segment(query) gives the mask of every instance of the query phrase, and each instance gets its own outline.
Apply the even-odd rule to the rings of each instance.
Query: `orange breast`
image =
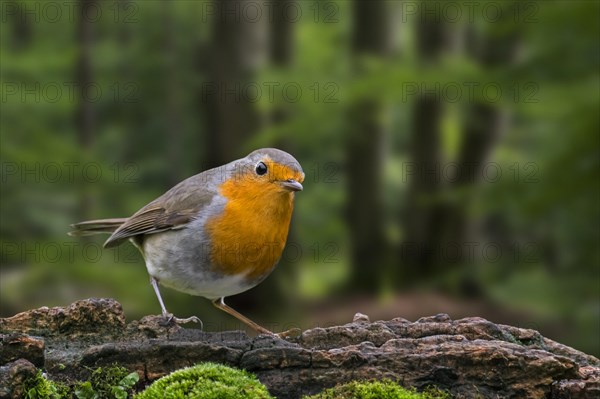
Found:
[[[207,221],[206,229],[211,239],[211,258],[215,271],[230,275],[244,274],[250,279],[259,279],[269,274],[281,256],[287,237],[293,208],[294,196],[291,192],[281,190],[270,182],[261,182],[251,178],[247,179],[241,177],[229,180],[220,187],[221,194],[228,200],[222,214]]]

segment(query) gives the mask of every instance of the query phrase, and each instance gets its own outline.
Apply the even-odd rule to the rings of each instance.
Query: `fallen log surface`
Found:
[[[411,322],[402,318],[371,322],[366,315],[357,314],[352,322],[344,325],[306,330],[296,336],[285,339],[263,336],[251,338],[239,330],[216,333],[184,328],[175,325],[163,326],[161,317],[149,316],[127,324],[121,305],[114,300],[93,298],[76,302],[67,307],[41,308],[24,312],[9,318],[0,319],[0,397],[19,397],[22,382],[42,368],[51,379],[62,380],[85,379],[89,374],[89,368],[117,364],[140,374],[140,384],[146,384],[175,370],[204,361],[213,361],[245,369],[257,375],[273,395],[282,398],[299,398],[305,394],[313,394],[337,384],[353,380],[393,379],[405,386],[421,388],[431,385],[447,390],[456,397],[523,398],[585,398],[600,397],[600,361],[596,358],[541,336],[537,331],[498,324],[476,317],[452,320],[445,313]]]

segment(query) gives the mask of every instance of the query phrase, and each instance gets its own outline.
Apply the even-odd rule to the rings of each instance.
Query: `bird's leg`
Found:
[[[200,323],[202,330],[203,326],[202,322],[197,316],[193,316],[186,318],[178,318],[173,315],[167,311],[161,296],[158,285],[158,280],[151,275],[150,281],[153,288],[157,297],[162,310],[162,314],[165,319],[165,324],[170,324],[173,320],[177,324],[185,324],[191,322]]]
[[[216,300],[212,302],[214,306],[220,309],[233,316],[247,325],[253,329],[260,334],[276,335],[274,333],[263,327],[254,322],[248,318],[244,316],[232,308],[225,304],[223,296],[222,298]]]

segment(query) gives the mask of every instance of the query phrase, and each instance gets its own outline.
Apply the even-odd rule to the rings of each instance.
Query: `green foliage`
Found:
[[[139,377],[136,372],[128,373],[127,369],[117,366],[94,369],[89,381],[80,382],[72,386],[46,379],[43,375],[41,371],[33,378],[25,382],[25,395],[24,399],[126,399],[130,397],[129,392],[138,381]]]
[[[102,399],[106,398],[115,399],[124,399],[128,398],[128,391],[138,382],[139,378],[137,372],[128,373],[127,369],[117,366],[105,368],[98,368],[93,371],[90,380],[79,384],[75,390],[75,394],[78,399]]]
[[[156,381],[144,391],[134,397],[137,399],[215,399],[224,398],[239,399],[246,398],[251,399],[272,398],[265,386],[258,381],[255,376],[245,371],[213,363],[203,363],[198,365],[176,371]]]
[[[304,399],[452,399],[449,394],[436,388],[429,388],[422,392],[418,392],[414,389],[407,389],[390,380],[385,380],[381,381],[363,382],[354,381],[331,388],[312,396],[305,396]]]
[[[68,387],[62,384],[53,382],[45,378],[40,369],[35,377],[34,377],[24,382],[25,390],[24,399],[60,399],[68,397]]]

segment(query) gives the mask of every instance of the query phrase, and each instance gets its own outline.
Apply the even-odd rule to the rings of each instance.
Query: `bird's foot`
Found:
[[[275,336],[276,336],[283,339],[294,339],[299,337],[302,333],[301,329],[299,328],[290,328],[292,329],[275,334]]]
[[[180,325],[190,323],[200,323],[200,328],[203,329],[203,322],[198,317],[194,316],[193,316],[186,318],[179,318],[170,313],[168,313],[163,315],[164,317],[164,322],[160,324],[167,326],[168,326],[174,323],[178,325]]]

